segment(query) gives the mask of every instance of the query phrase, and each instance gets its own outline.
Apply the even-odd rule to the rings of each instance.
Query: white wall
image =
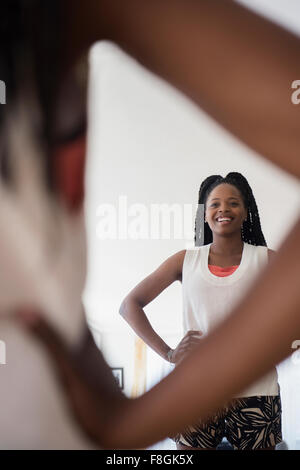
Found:
[[[125,393],[130,393],[133,374],[134,335],[118,313],[121,301],[134,286],[155,269],[171,254],[193,245],[193,232],[198,190],[203,179],[212,174],[220,174],[224,176],[231,171],[241,172],[247,179],[253,190],[259,210],[263,230],[268,246],[276,251],[299,213],[300,202],[298,182],[260,157],[230,135],[187,99],[163,81],[149,72],[111,43],[103,42],[95,45],[91,50],[89,151],[86,181],[86,213],[89,253],[89,272],[84,299],[89,320],[94,329],[101,332],[101,348],[111,367],[125,367]],[[117,225],[125,231],[124,210],[118,207],[119,195],[127,196],[127,225],[133,230],[132,222],[137,219],[132,205],[138,203],[143,205],[136,208],[140,217],[143,209],[145,218],[150,215],[151,204],[179,204],[180,211],[186,203],[192,208],[191,217],[186,219],[190,229],[189,235],[175,240],[172,235],[166,239],[130,239],[128,234],[122,239],[99,240],[99,224],[102,219],[97,211],[102,204],[112,204],[119,219]],[[174,346],[181,333],[181,287],[176,282],[144,309],[154,327],[164,339]],[[284,379],[286,385],[292,376],[299,373],[299,367],[292,371],[284,365]],[[289,437],[290,444],[294,447],[293,437]],[[144,226],[151,227],[144,218]],[[156,374],[159,379],[161,370]],[[285,430],[290,425],[285,423]]]
[[[281,0],[236,0],[241,4],[265,17],[270,20],[299,35],[300,33],[300,4],[299,0],[287,0],[289,1]]]

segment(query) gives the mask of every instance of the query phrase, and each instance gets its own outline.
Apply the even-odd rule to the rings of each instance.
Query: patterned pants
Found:
[[[178,434],[174,439],[176,443],[196,448],[201,448],[212,449],[217,447],[225,436],[235,450],[253,450],[266,448],[274,446],[282,441],[281,426],[281,404],[280,395],[276,396],[261,396],[247,397],[235,399],[232,405],[223,409],[211,418],[208,422],[204,423],[200,421],[195,426],[189,426],[182,434]]]

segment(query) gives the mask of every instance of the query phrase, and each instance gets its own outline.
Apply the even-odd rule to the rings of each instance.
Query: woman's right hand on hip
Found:
[[[203,334],[201,331],[189,330],[177,346],[173,351],[170,358],[170,362],[176,364],[178,364],[194,347],[198,345],[201,338]]]

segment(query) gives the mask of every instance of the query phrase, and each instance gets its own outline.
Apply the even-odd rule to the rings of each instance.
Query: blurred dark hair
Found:
[[[41,156],[44,166],[46,183],[50,190],[52,186],[51,157],[53,113],[60,71],[60,54],[62,23],[60,8],[60,0],[1,0],[0,36],[0,79],[5,82],[6,90],[6,104],[0,106],[0,136],[1,140],[0,159],[1,175],[8,183],[12,183],[13,177],[10,172],[9,159],[3,128],[6,113],[14,109],[19,96],[30,91],[27,87],[30,80],[30,86],[34,88],[40,111],[41,119],[35,130],[35,134],[45,150]]]
[[[259,214],[255,199],[251,188],[247,180],[241,173],[235,172],[229,172],[225,178],[219,175],[213,175],[208,177],[201,183],[198,198],[198,206],[195,223],[195,237],[194,235],[195,246],[205,245],[213,242],[212,232],[208,224],[203,222],[201,215],[202,213],[200,204],[203,204],[205,209],[207,198],[212,190],[219,185],[225,183],[233,185],[240,191],[243,202],[247,212],[247,220],[244,222],[241,230],[242,240],[247,243],[254,245],[267,246],[261,227]],[[204,233],[201,233],[201,227],[204,226]]]

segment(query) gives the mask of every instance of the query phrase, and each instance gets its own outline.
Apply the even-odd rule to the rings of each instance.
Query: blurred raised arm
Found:
[[[296,177],[300,176],[299,150],[300,146],[300,107],[292,103],[292,83],[300,77],[300,38],[231,0],[90,0],[86,3],[79,0],[65,0],[67,24],[66,33],[66,54],[71,61],[84,49],[99,39],[108,39],[115,42],[148,68],[168,81],[188,96],[224,127],[261,155]]]

